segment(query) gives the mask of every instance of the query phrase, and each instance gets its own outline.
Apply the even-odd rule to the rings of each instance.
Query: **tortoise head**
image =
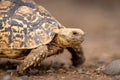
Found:
[[[84,38],[84,34],[85,35],[83,31],[81,29],[73,28],[63,28],[62,30],[61,28],[58,34],[58,38],[57,36],[58,41],[56,42],[58,42],[60,46],[67,47],[71,47],[75,45],[77,45],[83,42]]]

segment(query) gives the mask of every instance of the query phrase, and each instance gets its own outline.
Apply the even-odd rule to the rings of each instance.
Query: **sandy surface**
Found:
[[[72,27],[81,28],[86,33],[86,37],[85,40],[82,45],[83,45],[84,52],[86,57],[86,61],[83,65],[76,68],[75,68],[65,69],[60,67],[59,69],[51,68],[47,70],[45,69],[41,70],[40,74],[34,75],[36,76],[30,75],[28,78],[28,80],[114,80],[114,78],[103,74],[103,73],[100,72],[101,67],[102,67],[113,60],[118,59],[120,58],[120,33],[120,9],[119,11],[120,7],[119,1],[115,0],[90,0],[92,1],[86,0],[36,0],[37,3],[42,5],[43,6],[61,23],[67,27]],[[68,68],[71,64],[71,60],[70,62],[71,55],[65,50],[66,51],[62,54],[48,58],[47,60],[43,61],[43,64],[46,64],[59,67],[58,66],[61,64],[65,64],[63,66],[66,68]],[[1,70],[1,75],[5,74],[2,71]],[[53,63],[57,63],[57,65],[55,64]]]

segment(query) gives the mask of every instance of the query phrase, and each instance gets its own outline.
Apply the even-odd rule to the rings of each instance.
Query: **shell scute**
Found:
[[[18,0],[9,0],[5,1],[2,1],[0,4],[0,5],[2,4],[3,6],[0,6],[0,44],[0,49],[29,49],[37,47],[40,45],[49,43],[53,38],[55,35],[59,30],[59,22],[50,15],[51,14],[41,6],[39,6],[36,4],[31,2],[31,0],[19,0],[19,2],[16,1]],[[7,6],[3,4],[8,4]],[[30,5],[31,3],[32,5],[32,6]],[[21,4],[18,4],[19,3]]]

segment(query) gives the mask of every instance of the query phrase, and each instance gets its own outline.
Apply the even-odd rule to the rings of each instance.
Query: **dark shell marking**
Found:
[[[37,47],[40,45],[49,43],[52,40],[59,28],[59,22],[52,17],[42,6],[39,6],[36,4],[31,0],[2,0],[4,1],[0,1],[0,49],[29,49]]]

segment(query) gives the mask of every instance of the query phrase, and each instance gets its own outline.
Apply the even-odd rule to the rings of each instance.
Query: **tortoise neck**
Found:
[[[67,44],[65,40],[61,40],[60,36],[58,35],[56,35],[54,41],[56,45],[62,48],[66,48],[67,46]]]
[[[52,44],[53,44],[58,47],[65,47],[61,44],[63,43],[61,42],[58,35],[57,34],[51,43]]]

